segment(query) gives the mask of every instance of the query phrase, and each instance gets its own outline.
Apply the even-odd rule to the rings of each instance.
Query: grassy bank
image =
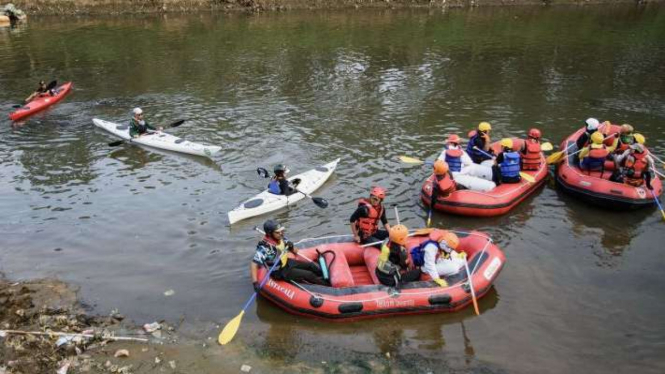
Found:
[[[280,11],[308,9],[396,8],[434,8],[521,5],[591,4],[606,3],[641,3],[645,1],[627,0],[592,0],[588,1],[572,0],[17,0],[13,3],[28,14],[37,15],[72,14],[115,14],[183,12],[211,11],[232,12],[243,11],[247,12]]]

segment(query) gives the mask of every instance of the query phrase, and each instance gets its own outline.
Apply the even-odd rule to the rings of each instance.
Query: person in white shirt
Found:
[[[421,270],[430,276],[435,283],[442,287],[448,287],[447,282],[440,277],[456,274],[463,268],[466,260],[466,254],[462,251],[457,251],[459,244],[459,238],[454,233],[443,230],[434,230],[430,235],[428,240],[423,247],[424,255],[424,263]]]
[[[450,134],[447,140],[447,145],[442,151],[438,158],[439,159],[447,162],[453,178],[458,185],[470,190],[486,192],[490,191],[497,186],[492,180],[492,167],[473,163],[471,158],[460,146],[461,140],[459,136],[455,134]]]

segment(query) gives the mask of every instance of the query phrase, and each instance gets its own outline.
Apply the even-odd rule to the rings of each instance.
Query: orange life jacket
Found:
[[[440,180],[438,176],[435,176],[437,185],[437,193],[439,197],[447,197],[456,189],[456,185],[454,181],[451,177],[449,173],[446,173]]]
[[[630,148],[631,145],[626,143],[624,143],[619,140],[617,140],[617,146],[613,153],[617,154],[621,154]]]
[[[359,199],[359,205],[364,205],[368,210],[368,216],[359,218],[356,222],[356,227],[362,234],[363,238],[371,237],[378,229],[378,222],[383,214],[383,208],[381,204],[377,210],[368,200],[364,199]]]
[[[525,153],[523,153],[522,162],[522,169],[525,170],[534,171],[539,169],[541,164],[541,147],[540,143],[527,140],[525,143]]]
[[[648,165],[646,158],[647,154],[646,152],[640,153],[635,152],[631,155],[627,156],[624,162],[624,166],[626,169],[626,174],[624,179],[625,183],[634,186],[639,187],[644,183],[643,176],[645,171],[647,171]]]

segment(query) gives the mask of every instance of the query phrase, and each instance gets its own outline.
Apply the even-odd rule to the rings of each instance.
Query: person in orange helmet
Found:
[[[448,287],[447,281],[440,277],[453,275],[459,272],[464,266],[466,255],[463,251],[457,252],[460,241],[457,235],[449,231],[436,229],[430,233],[428,239],[415,248],[411,249],[411,256],[415,266],[420,266],[423,272],[429,275],[435,283],[442,287]]]
[[[432,193],[433,201],[436,201],[436,198],[440,197],[444,198],[449,196],[457,187],[455,181],[454,181],[450,172],[448,163],[444,161],[440,160],[435,160],[433,167],[433,172],[435,179],[433,185],[433,189]]]
[[[395,287],[401,284],[418,280],[421,274],[420,269],[414,267],[410,262],[406,248],[406,244],[409,234],[406,226],[399,224],[390,228],[389,239],[381,247],[381,251],[375,272],[377,277],[382,284],[391,287]]]
[[[362,244],[379,242],[389,237],[390,226],[386,217],[385,209],[382,203],[386,195],[386,189],[377,186],[372,188],[368,199],[362,198],[358,201],[358,206],[350,218],[350,224],[353,237],[355,242]],[[379,229],[379,220],[383,224],[384,230]]]

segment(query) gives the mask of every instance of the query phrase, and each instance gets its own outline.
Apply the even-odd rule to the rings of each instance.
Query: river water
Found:
[[[348,217],[372,184],[388,188],[387,204],[398,204],[401,221],[413,228],[423,226],[427,215],[417,196],[428,169],[399,163],[398,155],[432,159],[439,151],[448,132],[464,134],[482,120],[491,121],[495,137],[520,136],[536,125],[555,146],[589,116],[635,125],[655,154],[665,156],[665,7],[641,6],[498,8],[446,11],[397,11],[303,12],[228,16],[209,14],[122,18],[33,18],[19,29],[0,29],[0,106],[5,112],[28,95],[39,79],[74,80],[75,90],[59,105],[22,123],[0,122],[0,270],[13,279],[53,276],[80,286],[82,299],[97,314],[117,308],[137,322],[188,320],[194,337],[215,336],[216,326],[236,315],[252,291],[247,267],[259,235],[252,229],[267,217],[248,219],[230,227],[226,212],[267,186],[254,169],[284,162],[296,173],[341,157],[339,169],[316,194],[331,201],[325,210],[306,200],[272,215],[286,225],[291,239],[348,233]],[[388,361],[394,370],[433,372],[603,373],[608,371],[654,373],[665,372],[665,275],[664,226],[656,209],[624,213],[602,211],[562,194],[550,183],[504,217],[481,219],[435,214],[434,225],[459,229],[477,229],[490,233],[508,257],[494,290],[480,302],[481,316],[476,317],[470,309],[454,314],[395,318],[348,324],[330,324],[294,317],[261,300],[245,317],[237,340],[274,361],[276,370],[301,361],[314,366],[323,361],[360,372],[373,371],[372,360]],[[113,138],[92,125],[93,116],[125,123],[134,106],[142,106],[149,121],[161,125],[183,118],[188,122],[169,132],[187,139],[221,145],[224,149],[211,160],[131,146],[108,147]]]

